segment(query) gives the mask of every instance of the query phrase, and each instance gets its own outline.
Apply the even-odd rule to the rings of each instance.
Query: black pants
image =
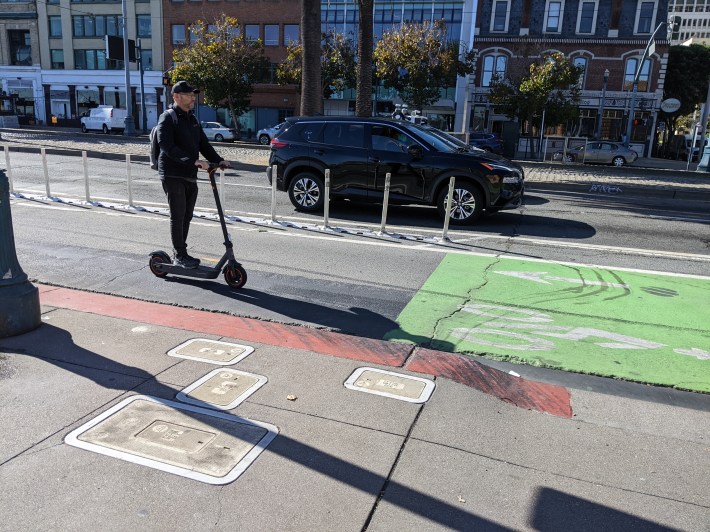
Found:
[[[170,214],[170,228],[172,244],[175,251],[178,255],[186,254],[186,250],[187,246],[186,241],[198,193],[198,188],[197,184],[180,178],[165,178],[162,182],[163,189],[166,194],[169,206]]]

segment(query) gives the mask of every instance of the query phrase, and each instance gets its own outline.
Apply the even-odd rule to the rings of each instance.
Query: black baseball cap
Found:
[[[194,93],[196,94],[201,92],[193,87],[186,81],[179,81],[173,85],[172,90],[172,94],[181,93]]]

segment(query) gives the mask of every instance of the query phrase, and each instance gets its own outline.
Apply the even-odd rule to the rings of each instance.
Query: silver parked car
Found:
[[[260,145],[268,145],[270,142],[277,134],[284,123],[281,123],[275,126],[262,129],[257,132],[257,139]]]
[[[563,160],[566,162],[578,162],[600,164],[609,164],[619,167],[632,163],[638,158],[638,154],[632,150],[620,143],[604,141],[594,141],[586,144],[569,150],[565,153],[558,151],[553,154],[553,160]]]
[[[226,140],[234,140],[235,138],[234,132],[225,126],[216,122],[201,122],[202,127],[208,139],[220,142]]]

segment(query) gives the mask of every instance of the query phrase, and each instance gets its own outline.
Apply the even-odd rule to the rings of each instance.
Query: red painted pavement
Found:
[[[353,336],[300,326],[282,324],[113,296],[38,284],[41,304],[49,306],[184,330],[217,335],[252,342],[303,350],[385,366],[404,367],[408,370],[447,378],[479,390],[521,407],[568,418],[572,416],[569,392],[566,388],[523,379],[484,365],[464,356],[425,349],[417,348],[411,358],[413,346]]]
[[[482,364],[466,356],[421,348],[417,348],[412,356],[407,362],[404,368],[416,372],[425,373],[447,378],[479,390],[522,408],[535,410],[566,418],[572,418],[572,411],[569,391],[564,387],[528,380]]]

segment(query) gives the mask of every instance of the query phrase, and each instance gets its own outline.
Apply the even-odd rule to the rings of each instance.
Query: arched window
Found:
[[[481,86],[485,87],[489,87],[494,76],[500,79],[504,78],[505,76],[507,64],[507,56],[498,54],[491,54],[483,57],[483,71],[481,83]]]
[[[632,90],[633,86],[633,82],[639,62],[639,58],[631,58],[627,60],[626,64],[623,90]],[[649,82],[651,67],[651,59],[646,59],[641,70],[638,83],[638,91],[649,91]]]
[[[588,60],[584,57],[576,57],[573,61],[574,67],[582,67],[582,71],[579,78],[577,85],[580,89],[584,89],[586,78],[587,70],[587,66]]]

